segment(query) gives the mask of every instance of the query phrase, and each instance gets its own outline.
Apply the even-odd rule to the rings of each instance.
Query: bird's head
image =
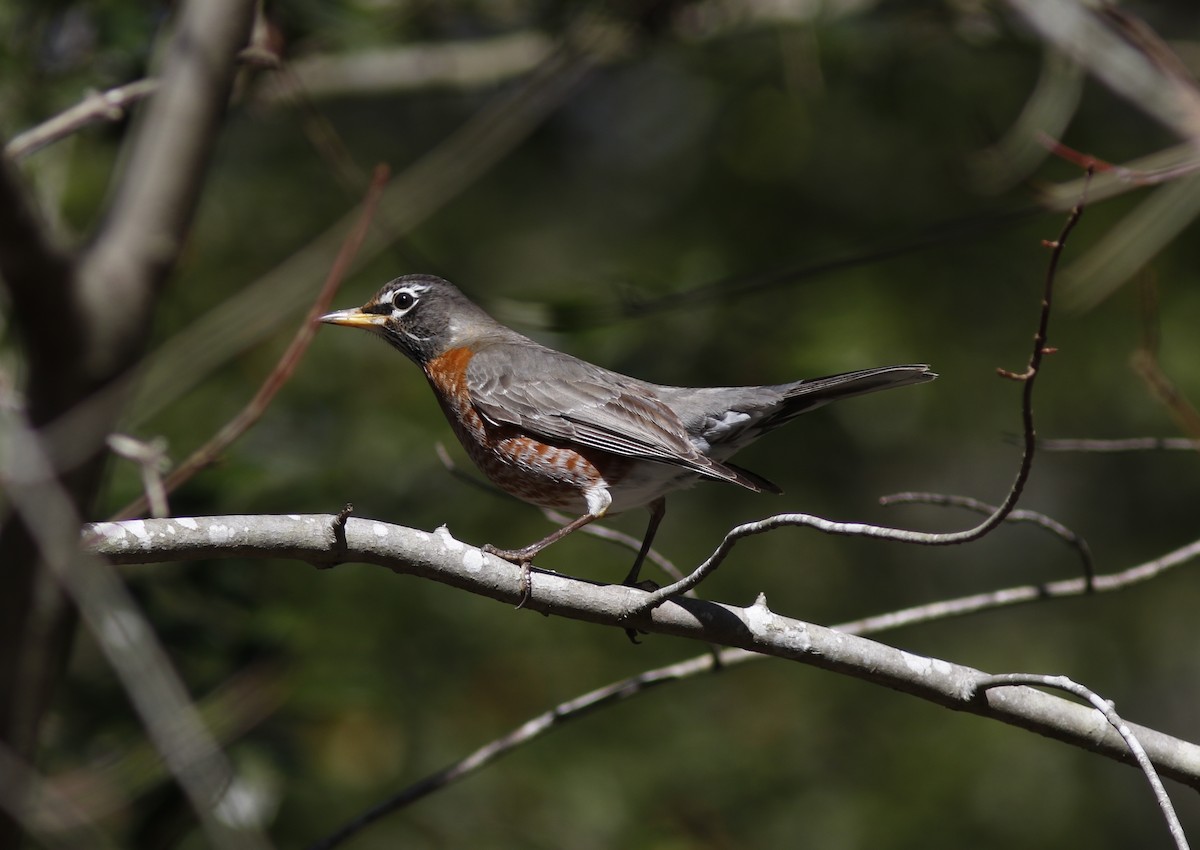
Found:
[[[449,282],[432,275],[408,275],[391,280],[361,307],[331,312],[320,317],[320,322],[364,329],[382,338],[421,366],[451,349],[474,343],[476,339],[496,326],[495,322]]]

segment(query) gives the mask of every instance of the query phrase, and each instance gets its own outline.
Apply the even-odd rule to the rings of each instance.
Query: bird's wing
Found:
[[[578,445],[619,455],[682,466],[707,477],[728,481],[756,491],[778,489],[761,478],[705,456],[692,444],[682,420],[654,393],[654,386],[601,368],[565,354],[538,345],[501,343],[487,346],[473,355],[465,373],[472,402],[483,417],[496,424],[511,425],[541,438]]]

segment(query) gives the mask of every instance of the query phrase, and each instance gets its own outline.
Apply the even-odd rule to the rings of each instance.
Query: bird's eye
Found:
[[[393,298],[393,308],[398,311],[405,312],[411,308],[415,303],[415,298],[409,291],[397,291]]]

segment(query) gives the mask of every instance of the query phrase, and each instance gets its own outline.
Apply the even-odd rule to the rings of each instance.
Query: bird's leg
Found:
[[[573,532],[599,518],[599,516],[588,513],[559,528],[541,540],[523,548],[514,550],[500,549],[490,544],[483,546],[483,550],[515,564],[529,564],[544,549]]]
[[[521,599],[516,608],[521,610],[529,600],[531,593],[532,559],[544,549],[576,530],[599,518],[590,512],[559,528],[543,539],[522,549],[512,550],[499,549],[491,544],[484,544],[482,550],[518,565],[521,569],[521,576],[519,584]]]
[[[625,586],[636,586],[641,567],[650,549],[660,524],[665,514],[665,497],[659,497],[648,505],[650,517],[646,532],[632,568],[623,582]]]

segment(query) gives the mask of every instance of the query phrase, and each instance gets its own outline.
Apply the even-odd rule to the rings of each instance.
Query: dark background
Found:
[[[399,273],[440,273],[520,331],[596,363],[660,383],[707,385],[775,382],[891,363],[930,362],[940,381],[826,408],[761,441],[737,459],[787,490],[777,498],[712,484],[672,497],[657,547],[683,568],[701,561],[733,524],[783,511],[942,530],[963,527],[975,517],[935,507],[880,508],[879,495],[912,488],[1001,500],[1017,468],[1020,385],[996,378],[995,367],[1021,370],[1028,356],[1051,240],[1065,217],[1037,206],[1042,186],[1078,178],[1079,168],[1053,158],[999,186],[984,153],[1014,122],[1039,75],[1045,45],[1003,6],[882,2],[793,22],[759,21],[689,36],[684,3],[659,15],[513,0],[505,3],[274,3],[269,12],[288,57],[475,39],[528,30],[555,34],[593,13],[621,23],[624,51],[598,67],[510,154],[348,278],[336,305],[354,306]],[[1166,830],[1140,773],[1068,746],[813,669],[767,660],[671,687],[574,723],[372,829],[350,847],[588,848],[1166,846]],[[705,649],[654,635],[633,647],[621,633],[526,612],[361,564],[318,572],[301,563],[223,561],[131,568],[126,576],[185,679],[261,799],[258,809],[280,847],[302,846],[381,798],[566,698]],[[331,512],[352,501],[357,515],[452,533],[470,543],[524,546],[551,528],[537,510],[457,480],[435,456],[438,441],[466,463],[419,372],[366,335],[325,328],[260,425],[171,499],[175,514]],[[357,202],[365,183],[338,173],[384,161],[400,173],[494,100],[518,90],[524,81],[316,97],[306,106],[271,101],[265,73],[246,85],[233,106],[194,232],[154,334],[164,344],[299,250]],[[884,635],[890,644],[989,671],[1062,673],[1096,688],[1132,721],[1196,739],[1195,578],[1185,568],[1124,593],[993,612]],[[784,530],[745,542],[700,593],[743,606],[763,592],[778,613],[826,624],[960,594],[1078,574],[1072,550],[1042,531],[1019,525],[962,548],[931,550]],[[142,76],[166,8],[114,1],[14,5],[2,11],[1,129],[9,136],[76,102],[86,87],[105,88]],[[1088,539],[1102,573],[1150,559],[1196,537],[1200,484],[1196,455],[1039,455],[1023,506],[1046,512]],[[161,777],[112,671],[82,632],[49,729],[42,767],[52,776],[76,771],[83,799],[103,812],[103,788],[137,798],[101,820],[132,846],[159,846],[189,814]],[[1179,436],[1170,415],[1128,365],[1142,335],[1135,280],[1092,309],[1058,309],[1035,401],[1039,435],[1051,437]],[[217,320],[190,352],[160,347],[128,431],[165,438],[178,461],[242,407],[281,353],[314,293],[299,279],[238,310],[248,346]],[[102,201],[125,125],[94,128],[30,158],[24,166],[67,232],[83,239]],[[1187,397],[1200,398],[1196,228],[1188,227],[1137,276],[1159,287],[1162,365]],[[1178,142],[1151,118],[1089,78],[1063,142],[1116,163]],[[540,557],[538,565],[606,582],[624,576],[630,553],[578,534]],[[1152,188],[1090,206],[1064,257],[1068,267],[1114,236]],[[1132,6],[1188,61],[1198,56],[1196,10],[1185,2]],[[114,464],[104,508],[112,512],[139,492],[133,469]],[[1200,832],[1195,796],[1168,782],[1187,828]],[[312,143],[321,121],[345,148],[334,160]],[[640,535],[642,512],[612,523]],[[192,379],[198,355],[220,361]]]

